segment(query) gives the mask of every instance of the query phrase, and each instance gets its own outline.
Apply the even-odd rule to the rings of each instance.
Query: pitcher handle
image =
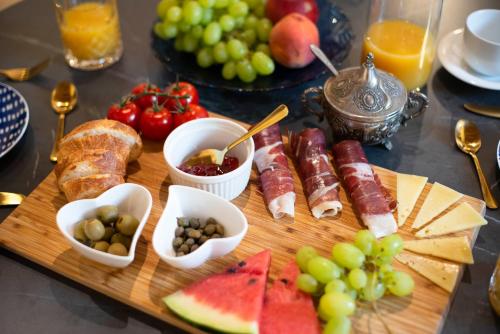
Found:
[[[307,112],[312,114],[318,117],[319,121],[323,121],[324,117],[324,112],[321,104],[323,92],[323,86],[319,86],[317,87],[311,87],[306,89],[302,94],[302,100],[303,106]],[[315,105],[319,106],[319,108],[315,109],[312,106]]]
[[[402,124],[405,126],[407,121],[419,116],[426,110],[429,108],[429,100],[427,96],[423,93],[418,90],[413,90],[408,93],[408,99],[405,112],[403,114]]]

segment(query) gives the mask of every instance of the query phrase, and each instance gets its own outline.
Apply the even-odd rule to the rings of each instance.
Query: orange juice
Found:
[[[429,76],[432,66],[434,54],[434,42],[431,36],[427,34],[425,28],[407,21],[399,20],[388,20],[374,23],[370,26],[364,39],[362,55],[364,61],[368,52],[373,52],[376,67],[393,74],[403,82],[406,88],[410,90],[424,86]]]
[[[113,55],[119,47],[121,49],[121,40],[119,24],[117,13],[114,5],[110,3],[84,2],[64,11],[60,26],[63,45],[70,51],[72,55],[80,60],[93,60]]]

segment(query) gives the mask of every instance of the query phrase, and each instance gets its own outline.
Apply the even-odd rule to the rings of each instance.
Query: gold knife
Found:
[[[470,104],[466,103],[465,105],[464,103],[464,108],[469,111],[482,115],[491,117],[496,118],[500,118],[500,107],[494,106],[485,106],[473,104]]]
[[[16,193],[4,192],[0,192],[0,206],[18,205],[24,200],[25,196],[21,194]]]

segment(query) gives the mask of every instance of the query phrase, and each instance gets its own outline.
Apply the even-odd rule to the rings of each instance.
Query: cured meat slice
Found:
[[[255,143],[256,153],[255,151],[254,160],[260,174],[260,178],[265,199],[269,209],[274,218],[278,219],[286,215],[293,217],[294,213],[295,195],[293,183],[293,177],[288,165],[287,157],[284,152],[284,146],[281,137],[279,125],[276,124],[268,128],[253,136]]]
[[[349,194],[363,222],[377,238],[397,232],[397,224],[391,212],[395,209],[396,203],[386,188],[381,184],[380,180],[369,164],[361,145],[358,141],[352,140],[345,140],[333,146],[333,155],[335,164]]]
[[[296,160],[307,198],[310,209],[315,218],[320,218],[324,216],[335,216],[338,212],[342,210],[342,205],[339,200],[338,191],[339,182],[329,161],[326,151],[326,139],[322,130],[317,128],[303,129],[299,134],[291,133],[289,135],[292,154]]]

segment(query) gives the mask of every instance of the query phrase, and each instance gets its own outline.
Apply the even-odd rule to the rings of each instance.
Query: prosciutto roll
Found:
[[[298,134],[290,133],[289,137],[291,148],[293,155],[296,160],[310,209],[315,218],[320,218],[324,216],[335,216],[338,212],[342,210],[342,205],[339,200],[338,191],[339,182],[329,161],[326,151],[326,139],[322,130],[317,128],[305,129]]]
[[[380,180],[369,164],[361,145],[358,141],[352,140],[345,140],[333,146],[333,151],[334,161],[336,166],[348,192],[363,222],[377,238],[397,232],[397,224],[391,212],[395,209],[396,203],[386,188],[381,184]]]
[[[295,196],[293,181],[293,177],[288,165],[288,161],[284,152],[284,146],[281,137],[279,125],[276,124],[268,128],[253,136],[256,151],[254,157],[260,176],[261,183],[265,199],[269,209],[274,218],[278,219],[286,215],[293,217],[294,213]]]

